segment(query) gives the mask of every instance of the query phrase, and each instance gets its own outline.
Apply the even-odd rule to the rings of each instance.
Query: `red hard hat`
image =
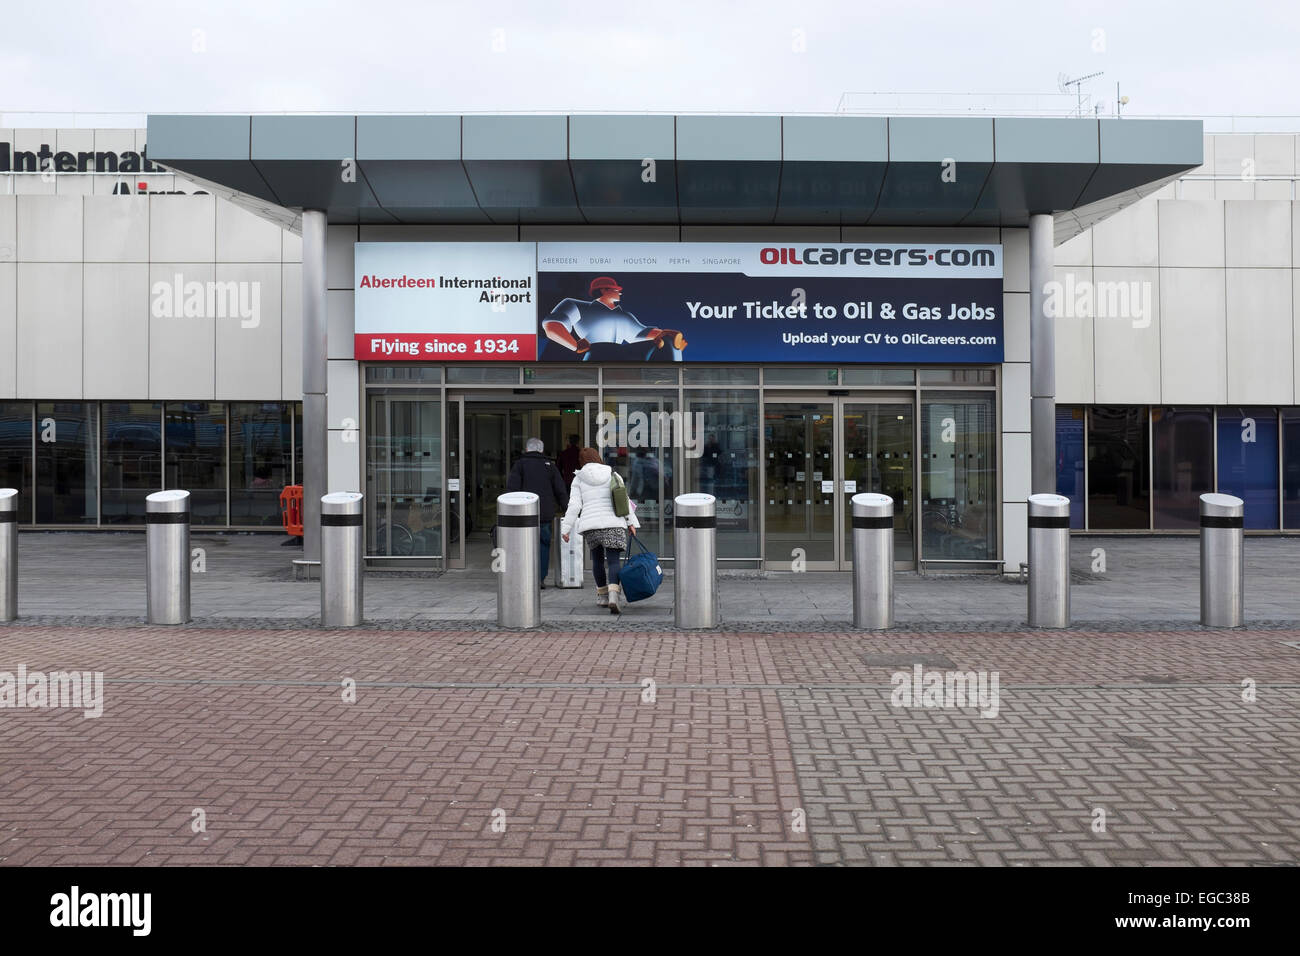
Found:
[[[613,278],[606,276],[602,276],[592,280],[589,289],[589,294],[595,296],[598,290],[610,290],[618,292],[624,291]]]

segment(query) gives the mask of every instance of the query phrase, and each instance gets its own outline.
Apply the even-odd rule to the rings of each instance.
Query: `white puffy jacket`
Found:
[[[588,463],[576,472],[570,490],[568,507],[562,521],[561,534],[568,534],[576,527],[578,534],[601,528],[613,528],[640,527],[634,513],[626,517],[618,517],[614,511],[610,485],[612,471],[611,467],[602,463]]]

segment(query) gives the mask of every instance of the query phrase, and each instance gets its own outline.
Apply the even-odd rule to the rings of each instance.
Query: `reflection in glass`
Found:
[[[1291,408],[1282,410],[1283,453],[1282,474],[1283,508],[1283,528],[1294,530],[1300,529],[1300,409]]]
[[[1246,529],[1278,529],[1278,454],[1277,411],[1273,408],[1228,407],[1220,410],[1218,416],[1218,491],[1242,498],[1244,505],[1244,523]]]
[[[1208,408],[1170,407],[1152,408],[1154,514],[1155,529],[1199,528],[1199,495],[1213,491],[1213,453],[1212,411]]]
[[[48,524],[94,524],[97,519],[97,489],[96,454],[98,406],[94,403],[58,402],[41,402],[36,405],[36,522]]]
[[[912,534],[915,497],[913,492],[914,438],[912,403],[844,404],[844,480],[853,482],[855,493],[874,492],[889,495],[894,501],[894,541],[896,561],[911,563],[915,558]],[[852,493],[844,492],[845,561],[852,560]]]
[[[719,558],[759,559],[758,466],[758,395],[757,390],[690,390],[686,392],[687,412],[701,417],[692,419],[693,434],[703,434],[703,444],[684,451],[687,486],[681,490],[713,494],[717,499],[718,534],[717,549]]]
[[[928,393],[923,393],[921,414],[922,470],[921,513],[922,557],[928,560],[990,560],[996,557],[996,425],[994,396],[990,393]]]
[[[226,430],[225,404],[218,402],[169,402],[166,408],[166,487],[190,491],[191,520],[194,525],[226,524],[226,475],[225,460]]]
[[[103,431],[101,508],[102,522],[106,524],[122,523],[144,524],[145,498],[149,494],[162,489],[161,454],[162,436],[161,403],[137,402],[107,402],[102,405]]]
[[[420,397],[421,393],[413,390],[371,391],[369,399],[367,468],[368,554],[388,556],[442,556],[441,408],[439,400]]]
[[[828,403],[786,403],[766,402],[764,406],[766,532],[765,557],[770,566],[781,568],[793,561],[801,550],[804,560],[811,562],[834,561],[835,482],[837,473],[834,457],[834,406]]]
[[[289,463],[291,426],[291,406],[284,403],[231,403],[230,410],[230,489],[231,525],[281,525],[279,497],[284,487],[291,484]]]
[[[604,416],[597,424],[597,446],[604,460],[624,478],[640,524],[638,535],[645,545],[662,557],[672,556],[673,539],[671,522],[665,520],[665,504],[671,504],[675,491],[672,447],[701,447],[702,436],[696,434],[674,409],[673,397],[643,392],[616,393],[607,390],[604,394]]]
[[[1085,483],[1084,434],[1084,408],[1076,406],[1057,406],[1055,435],[1056,453],[1056,488],[1058,494],[1070,499],[1070,528],[1075,529],[1084,529],[1085,509],[1084,505]]]
[[[17,489],[18,493],[16,505],[17,521],[24,524],[32,522],[32,404],[28,402],[0,402],[0,487]]]
[[[1093,406],[1088,413],[1088,504],[1090,529],[1145,529],[1150,527],[1149,501],[1148,406]]]

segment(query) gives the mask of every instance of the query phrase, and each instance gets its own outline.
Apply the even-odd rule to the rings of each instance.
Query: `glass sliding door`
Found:
[[[164,428],[166,473],[164,477],[167,488],[178,488],[190,491],[192,522],[197,525],[228,525],[226,474],[226,414],[224,404],[215,402],[187,402],[183,403],[167,403]]]
[[[872,492],[888,495],[894,500],[894,544],[896,565],[911,566],[915,561],[915,543],[913,537],[915,510],[914,479],[915,465],[913,404],[910,399],[864,403],[846,398],[843,402],[841,420],[843,427],[843,486],[840,496],[844,545],[841,567],[852,568],[851,498],[854,493]]]
[[[1149,412],[1148,406],[1093,406],[1087,413],[1088,501],[1089,528],[1093,530],[1150,529]]]
[[[783,568],[801,560],[811,569],[836,567],[837,490],[836,407],[835,402],[794,402],[765,400],[763,418],[764,438],[765,560],[768,568]]]
[[[367,502],[368,554],[376,557],[437,559],[443,556],[443,501],[441,429],[442,407],[437,394],[415,389],[372,389],[368,395]]]
[[[692,449],[684,449],[685,491],[708,493],[717,497],[717,550],[719,558],[752,562],[756,565],[761,556],[759,538],[761,502],[759,484],[759,394],[757,389],[733,389],[729,390],[689,390],[685,391],[686,413],[692,416],[692,434],[698,444]]]
[[[635,502],[640,526],[638,534],[644,544],[661,557],[670,558],[673,552],[672,525],[664,520],[676,492],[673,448],[688,443],[697,447],[702,437],[684,425],[673,395],[604,391],[602,414],[597,420],[596,441],[603,460],[617,470],[626,482],[630,499]]]
[[[997,487],[996,450],[998,437],[994,394],[990,392],[924,392],[921,398],[921,478],[920,511],[921,559],[931,562],[954,561],[993,561],[997,554]]]

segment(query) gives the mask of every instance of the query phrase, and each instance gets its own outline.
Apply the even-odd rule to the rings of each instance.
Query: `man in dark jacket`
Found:
[[[540,538],[540,585],[545,590],[545,581],[549,569],[553,519],[557,509],[562,511],[567,508],[568,496],[559,468],[544,454],[544,444],[539,438],[529,438],[525,445],[525,454],[516,461],[508,477],[507,492],[523,491],[533,493],[539,496]]]

